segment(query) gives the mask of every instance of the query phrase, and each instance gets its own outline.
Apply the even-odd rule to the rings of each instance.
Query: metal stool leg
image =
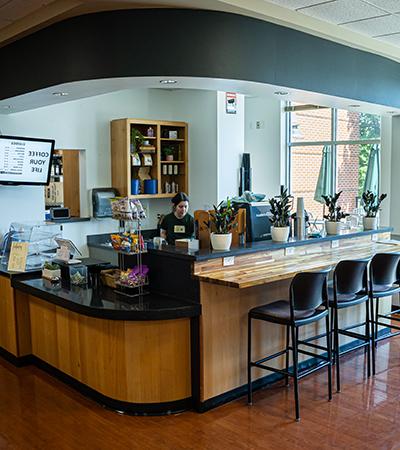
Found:
[[[376,348],[375,343],[375,324],[374,311],[373,302],[373,298],[372,296],[369,300],[370,305],[370,309],[371,337],[371,345],[372,365],[372,373],[374,376],[376,372],[375,367],[375,352]]]
[[[329,324],[329,317],[327,314],[326,319],[326,340],[328,356],[328,359],[330,363],[328,366],[328,389],[329,401],[333,400],[332,399],[332,355],[331,338]]]
[[[295,325],[291,325],[292,348],[293,352],[293,367],[294,389],[295,403],[296,417],[296,421],[300,421],[300,410],[299,403],[298,382],[298,352],[297,350],[298,346],[298,342],[297,338],[298,336],[297,329]]]
[[[287,374],[285,376],[285,385],[288,386],[289,386],[289,377],[288,373],[289,369],[289,350],[290,328],[288,324],[286,327],[286,370]]]
[[[374,335],[375,341],[375,348],[377,348],[378,329],[378,323],[379,305],[379,301],[377,297],[375,300],[375,322],[374,320],[375,326],[375,331]]]
[[[367,376],[370,377],[371,375],[371,344],[370,327],[369,303],[369,301],[365,302],[366,309],[365,330],[365,335],[368,341],[368,345],[364,348],[367,349]]]
[[[251,370],[251,345],[252,331],[251,326],[252,320],[250,316],[248,318],[248,361],[247,365],[248,373],[248,404],[252,406],[252,389]]]
[[[338,311],[335,307],[334,310],[334,346],[335,352],[336,374],[336,378],[337,392],[340,392],[340,366],[339,343],[338,322]]]

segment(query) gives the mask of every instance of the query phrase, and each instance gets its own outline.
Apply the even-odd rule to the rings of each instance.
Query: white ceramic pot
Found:
[[[339,234],[343,227],[343,223],[342,222],[326,221],[325,220],[325,225],[326,231],[328,235],[335,235]]]
[[[215,250],[224,251],[229,250],[231,245],[232,239],[232,235],[231,233],[225,234],[221,234],[211,233],[211,244],[213,249]]]
[[[289,226],[285,227],[279,227],[271,226],[271,232],[272,240],[278,242],[285,242],[288,240],[289,236],[290,228]]]
[[[363,217],[363,226],[364,230],[376,230],[377,228],[377,221],[378,223],[377,217]]]

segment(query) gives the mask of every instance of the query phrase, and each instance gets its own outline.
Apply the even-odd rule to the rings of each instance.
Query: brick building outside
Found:
[[[294,209],[297,197],[304,197],[305,206],[306,210],[312,213],[313,218],[322,219],[323,205],[313,200],[321,164],[323,149],[322,145],[291,147],[291,193],[294,197]],[[359,194],[360,160],[359,156],[360,150],[360,144],[337,145],[337,179],[337,192],[342,191],[339,203],[344,211],[351,212],[356,206],[356,198]],[[292,112],[292,142],[330,141],[332,137],[331,120],[332,109],[320,109]],[[360,113],[337,109],[337,133],[336,140],[360,140]]]

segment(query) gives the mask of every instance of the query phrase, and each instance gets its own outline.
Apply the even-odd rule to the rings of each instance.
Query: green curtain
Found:
[[[321,164],[317,183],[314,196],[314,200],[318,202],[323,204],[325,203],[321,195],[331,195],[332,177],[332,169],[331,146],[324,146],[323,148]]]
[[[380,169],[380,149],[379,145],[373,145],[370,151],[366,175],[364,183],[363,192],[365,192],[368,190],[372,192],[378,196],[379,194]]]

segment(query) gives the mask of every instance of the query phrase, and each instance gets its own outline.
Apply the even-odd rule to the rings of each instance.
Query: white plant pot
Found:
[[[343,227],[343,223],[342,222],[326,221],[325,220],[325,225],[326,231],[328,235],[335,235],[339,234]]]
[[[378,222],[377,217],[363,217],[363,226],[364,230],[376,230],[377,228]]]
[[[225,234],[221,234],[211,233],[211,244],[213,249],[215,250],[224,251],[229,250],[231,245],[232,239],[232,235],[231,233]]]
[[[61,271],[60,269],[52,270],[44,268],[42,270],[42,277],[49,280],[58,279],[62,278],[61,277]]]
[[[271,226],[271,232],[272,240],[278,242],[285,242],[288,240],[289,236],[290,228],[289,226],[283,227],[279,227]]]

